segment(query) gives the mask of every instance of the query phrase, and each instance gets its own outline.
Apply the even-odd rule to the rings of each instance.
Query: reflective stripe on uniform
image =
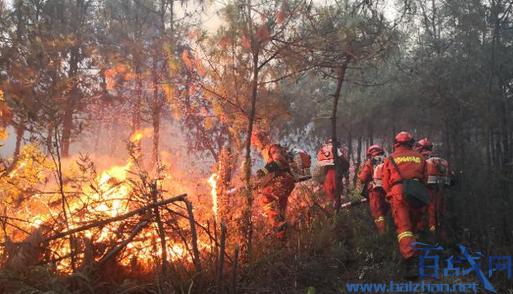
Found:
[[[376,223],[383,221],[385,221],[385,218],[382,216],[379,217],[374,220],[375,224]]]
[[[404,231],[406,232],[400,233],[397,237],[399,243],[403,238],[408,237],[412,237],[412,238],[414,237],[413,233],[409,231]]]
[[[421,163],[421,158],[416,156],[401,156],[399,157],[395,157],[394,159],[397,164],[403,163],[404,162],[409,163],[407,162]]]
[[[436,229],[436,225],[435,227],[434,225],[430,227],[430,231],[435,231]]]
[[[440,183],[440,177],[437,175],[429,175],[427,180],[427,184],[436,184]]]

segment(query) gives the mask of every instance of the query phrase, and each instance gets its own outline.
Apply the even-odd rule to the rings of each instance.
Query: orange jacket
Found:
[[[426,161],[421,154],[405,146],[398,146],[391,155],[398,166],[401,173],[401,175],[398,173],[388,157],[384,160],[382,179],[383,183],[383,187],[387,194],[388,195],[399,193],[401,193],[401,185],[397,185],[403,178],[405,179],[416,178],[422,180],[425,184],[426,176]]]
[[[363,168],[359,174],[358,173],[358,177],[363,184],[367,183],[367,187],[369,191],[372,190],[372,183],[374,172],[374,167],[370,159],[365,162],[365,163]]]

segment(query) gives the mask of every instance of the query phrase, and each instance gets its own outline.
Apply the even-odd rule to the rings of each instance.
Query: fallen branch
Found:
[[[181,195],[150,204],[122,215],[115,217],[93,222],[87,225],[56,234],[44,240],[46,241],[50,241],[62,238],[71,234],[87,230],[94,227],[103,226],[110,223],[123,220],[159,206],[165,205],[173,202],[180,201],[184,201],[188,194],[183,194]]]

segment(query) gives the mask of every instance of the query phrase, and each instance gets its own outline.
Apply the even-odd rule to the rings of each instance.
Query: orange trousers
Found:
[[[421,209],[412,206],[402,197],[402,185],[393,186],[391,203],[394,222],[397,228],[397,237],[399,245],[399,249],[401,256],[405,259],[416,256],[418,255],[418,251],[413,250],[410,245],[416,241],[417,225],[420,221],[422,214]]]
[[[325,178],[323,187],[326,193],[327,193],[328,199],[333,205],[336,201],[336,196],[335,194],[336,186],[335,186],[337,181],[340,182],[340,194],[342,194],[344,187],[343,178],[342,174],[339,179],[336,179],[336,173],[335,168],[330,168],[326,171],[325,176]]]
[[[378,232],[381,234],[385,233],[388,230],[386,221],[386,217],[390,208],[389,202],[388,204],[385,199],[385,194],[383,190],[379,189],[372,189],[369,194],[369,200],[371,215],[376,225]]]
[[[271,180],[265,187],[260,190],[260,202],[265,214],[266,214],[269,225],[274,229],[278,238],[284,238],[286,231],[287,224],[286,219],[286,211],[288,203],[288,198],[293,190],[295,185],[295,182],[293,177],[287,173],[278,176]]]

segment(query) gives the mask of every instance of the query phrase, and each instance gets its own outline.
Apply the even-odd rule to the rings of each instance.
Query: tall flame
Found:
[[[212,205],[212,209],[215,216],[217,216],[218,210],[218,201],[217,182],[220,176],[216,173],[215,173],[211,175],[211,176],[208,180],[208,182],[211,187]]]
[[[145,138],[150,137],[152,133],[152,129],[150,128],[145,128],[143,129],[139,129],[134,132],[130,137],[130,141],[134,143],[140,141],[143,137]]]

